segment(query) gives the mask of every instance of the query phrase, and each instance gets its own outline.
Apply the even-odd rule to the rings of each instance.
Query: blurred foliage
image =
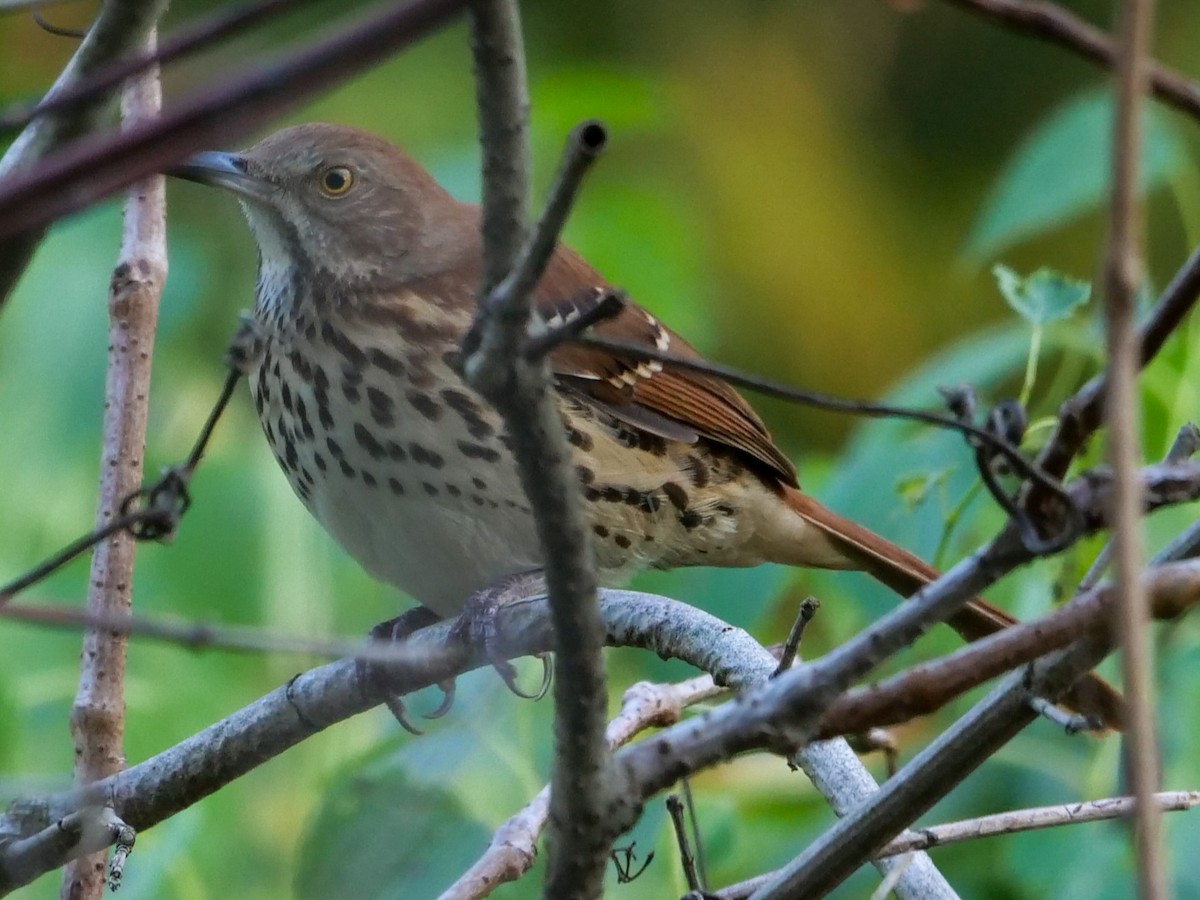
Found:
[[[1022,273],[1044,266],[1090,281],[1104,229],[1105,75],[1059,49],[1022,38],[936,3],[707,3],[571,2],[526,5],[538,184],[546,184],[566,129],[587,116],[607,120],[613,138],[572,219],[567,235],[598,267],[714,357],[799,385],[936,407],[938,384],[972,383],[986,403],[1014,394],[1024,382],[1032,329],[1006,308],[989,271],[999,261]],[[548,776],[550,705],[519,702],[486,673],[464,678],[455,711],[414,740],[378,711],[332,728],[139,838],[122,897],[424,897],[446,883]],[[8,474],[0,507],[0,578],[15,575],[89,527],[93,513],[105,349],[105,293],[121,222],[111,202],[55,227],[0,321],[0,468]],[[400,599],[359,572],[307,517],[278,472],[244,398],[228,414],[195,483],[195,504],[174,544],[140,549],[134,602],[139,613],[319,635],[355,635],[396,612]],[[994,532],[1001,515],[979,491],[961,439],[905,423],[850,420],[773,403],[757,403],[800,464],[804,486],[838,510],[947,565]],[[182,457],[219,388],[223,345],[252,294],[255,252],[231,202],[192,186],[171,186],[171,269],[157,348],[147,460],[150,471]],[[470,64],[461,24],[299,111],[294,120],[331,119],[378,131],[409,147],[461,198],[478,194]],[[127,759],[138,762],[253,700],[314,660],[184,650],[135,639],[129,656]],[[66,720],[76,684],[79,637],[4,622],[0,666],[0,798],[68,786],[72,755]],[[833,819],[823,801],[777,759],[755,755],[704,774],[694,782],[714,885],[784,862]],[[1119,897],[1131,892],[1127,835],[1113,822],[938,849],[935,859],[965,897]],[[805,654],[817,656],[884,612],[895,600],[861,575],[762,570],[649,574],[638,584],[695,602],[771,641],[783,637],[799,599],[815,593],[824,605],[805,637]],[[1066,737],[1038,721],[923,819],[930,822],[1119,792],[1118,742]],[[1195,124],[1157,108],[1148,116],[1149,284],[1163,285],[1200,236]],[[1194,618],[1157,630],[1166,786],[1194,789],[1200,729],[1200,627]],[[1155,458],[1200,406],[1200,322],[1173,338],[1142,383],[1145,452]],[[1095,308],[1041,326],[1030,404],[1036,423],[1097,368],[1102,340]],[[322,29],[346,8],[328,1],[167,73],[168,99],[205,87],[239,66]],[[73,48],[21,16],[0,18],[0,102],[34,98],[49,84]],[[1096,540],[1011,575],[993,597],[1021,616],[1037,615],[1068,591],[1100,544]],[[668,822],[655,802],[630,837],[657,858],[640,879],[611,893],[631,900],[682,893]],[[1159,15],[1159,57],[1185,71],[1200,71],[1200,19],[1191,0],[1163,0]],[[1172,879],[1180,897],[1200,894],[1189,852],[1200,840],[1196,814],[1167,817]],[[686,667],[627,650],[610,653],[613,702],[633,679],[686,676]],[[81,603],[87,577],[82,561],[59,573],[25,599]],[[907,759],[979,693],[941,714],[897,730]],[[1149,547],[1157,549],[1196,514],[1184,508],[1157,515],[1145,526]],[[956,645],[941,628],[891,665],[890,670]],[[165,29],[210,11],[212,3],[179,0]],[[92,5],[48,9],[56,24],[85,23]],[[1082,0],[1068,5],[1106,26],[1110,3]],[[877,881],[862,871],[835,896],[864,897]],[[21,893],[33,899],[57,895],[57,872]],[[497,892],[499,898],[532,897],[536,877]]]

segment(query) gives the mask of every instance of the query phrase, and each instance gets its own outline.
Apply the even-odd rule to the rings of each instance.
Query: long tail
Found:
[[[940,573],[915,555],[860,525],[833,512],[802,492],[785,486],[784,498],[789,507],[808,524],[816,528],[846,559],[850,566],[864,571],[902,596],[910,596],[938,577]],[[1092,674],[1078,681],[1063,699],[1064,705],[1084,715],[1097,719],[1110,728],[1122,730],[1125,718],[1123,696],[1099,676]],[[980,598],[974,598],[947,621],[966,641],[974,641],[997,632],[1017,622],[1015,618]]]

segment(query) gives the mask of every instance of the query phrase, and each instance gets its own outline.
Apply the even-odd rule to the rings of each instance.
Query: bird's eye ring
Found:
[[[353,173],[349,168],[342,166],[334,166],[323,171],[320,175],[318,184],[320,190],[325,196],[333,198],[345,195],[352,188],[354,181]]]

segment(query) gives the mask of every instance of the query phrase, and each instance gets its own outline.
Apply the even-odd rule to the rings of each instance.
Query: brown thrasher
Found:
[[[402,589],[441,618],[459,614],[469,596],[542,565],[535,530],[499,414],[465,384],[455,367],[459,345],[474,315],[482,261],[479,209],[455,200],[406,154],[376,136],[345,127],[313,123],[281,130],[242,154],[202,153],[173,172],[236,193],[260,248],[255,318],[266,350],[250,375],[254,401],[269,443],[298,496],[329,533],[371,574]],[[768,561],[808,567],[863,570],[906,597],[938,575],[916,556],[800,493],[793,465],[743,398],[720,380],[565,344],[550,353],[556,395],[573,452],[600,579],[611,585],[646,567],[751,566]],[[548,323],[563,322],[597,300],[607,284],[576,252],[559,245],[536,291],[537,310]],[[695,359],[698,352],[651,315],[633,304],[594,328],[597,334]],[[1075,687],[1071,705],[1111,726],[1120,726],[1121,697],[1093,675]],[[1013,618],[978,598],[948,621],[970,641],[1014,623]]]

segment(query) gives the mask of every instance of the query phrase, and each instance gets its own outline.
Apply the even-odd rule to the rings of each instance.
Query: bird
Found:
[[[459,347],[473,320],[484,259],[478,206],[455,200],[417,161],[382,137],[343,125],[312,123],[283,128],[241,153],[202,151],[172,168],[171,174],[236,194],[259,252],[253,325],[263,344],[247,373],[258,418],[275,457],[298,497],[320,524],[368,573],[414,597],[426,622],[457,616],[469,599],[507,580],[538,572],[542,563],[532,511],[519,483],[510,437],[498,412],[463,380]],[[554,398],[571,451],[598,577],[604,585],[620,585],[639,570],[698,566],[747,567],[769,562],[801,567],[864,571],[905,598],[939,576],[935,569],[902,547],[827,508],[800,488],[796,468],[744,397],[718,378],[566,342],[548,353]],[[560,242],[534,292],[535,314],[549,327],[586,315],[613,288],[582,256]],[[651,313],[629,301],[616,315],[593,325],[595,335],[698,361],[700,353]],[[1079,682],[1065,702],[1104,726],[1120,727],[1123,707],[1119,693],[1093,674]],[[947,620],[966,640],[975,640],[1014,624],[1012,616],[976,598]]]

